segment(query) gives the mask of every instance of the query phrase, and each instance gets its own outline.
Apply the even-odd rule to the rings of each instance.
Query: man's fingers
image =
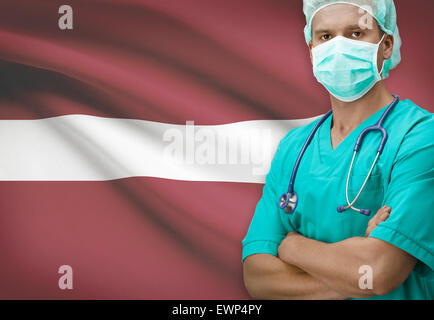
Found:
[[[385,221],[388,218],[391,211],[391,208],[387,206],[381,209],[381,213],[380,213],[378,218],[380,221],[381,222]]]
[[[365,237],[368,237],[374,228],[370,227],[368,227],[365,234]]]
[[[383,206],[383,207],[379,209],[374,217],[369,221],[368,226],[366,232],[366,237],[377,227],[379,223],[386,221],[389,217],[390,216],[391,208],[386,205]]]
[[[386,205],[379,209],[377,213],[372,220],[373,220],[374,224],[378,225],[379,223],[384,221],[388,218],[391,211],[391,208]]]

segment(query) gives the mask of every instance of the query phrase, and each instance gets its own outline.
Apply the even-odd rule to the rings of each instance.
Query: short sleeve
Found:
[[[278,256],[278,248],[281,242],[289,231],[285,229],[280,218],[280,209],[278,205],[280,196],[276,191],[276,185],[278,174],[278,169],[281,164],[280,161],[282,149],[282,140],[279,145],[272,161],[270,169],[266,176],[266,180],[263,188],[262,195],[257,205],[247,233],[242,242],[243,247],[242,258],[243,263],[247,256],[258,253],[265,253]]]
[[[390,216],[386,221],[381,223],[371,232],[370,236],[386,241],[407,252],[425,264],[434,272],[434,118],[430,115],[416,125],[407,133],[402,142],[394,161],[389,182],[383,202],[392,208]]]

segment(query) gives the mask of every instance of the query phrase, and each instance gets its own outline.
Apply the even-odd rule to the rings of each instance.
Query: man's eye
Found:
[[[361,36],[361,32],[353,32],[352,35],[352,37],[357,38],[359,38]]]
[[[331,36],[329,34],[325,34],[321,36],[321,40],[325,41],[329,40]]]

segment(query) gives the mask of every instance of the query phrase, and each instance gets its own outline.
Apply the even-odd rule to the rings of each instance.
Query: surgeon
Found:
[[[242,254],[244,281],[247,291],[252,297],[264,299],[434,299],[434,116],[409,100],[401,100],[388,91],[384,81],[401,60],[400,54],[401,40],[398,30],[395,6],[393,0],[304,0],[304,11],[306,18],[305,36],[313,67],[313,74],[329,93],[332,113],[307,125],[293,129],[281,140],[271,164],[261,198],[258,203],[246,235],[242,241],[243,249]],[[297,160],[311,133],[314,133],[298,165]],[[296,166],[296,174],[292,186],[287,187]],[[378,130],[364,130],[375,125]],[[364,132],[362,143],[357,141]]]

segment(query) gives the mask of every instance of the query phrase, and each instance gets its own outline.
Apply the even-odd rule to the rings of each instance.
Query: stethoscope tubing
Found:
[[[342,212],[350,208],[365,215],[369,216],[371,212],[369,209],[359,209],[354,207],[354,205],[359,198],[377,162],[379,157],[383,151],[388,139],[388,135],[386,130],[383,126],[383,123],[390,112],[399,102],[399,96],[393,95],[394,99],[377,122],[372,126],[365,128],[358,137],[353,150],[353,155],[347,177],[345,192],[347,205],[345,206],[338,206],[336,211]],[[379,145],[376,156],[364,181],[359,191],[353,201],[349,202],[348,190],[350,177],[353,167],[355,158],[362,145],[365,136],[372,131],[380,131],[382,138]],[[287,193],[283,194],[280,198],[280,203],[279,205],[281,209],[285,209],[285,212],[290,213],[294,212],[298,202],[298,196],[294,190],[294,182],[303,156],[307,148],[310,144],[314,136],[319,128],[332,113],[330,109],[317,123],[306,140],[298,156],[293,169],[290,180]],[[291,201],[291,199],[295,199],[295,201]],[[290,201],[292,205],[290,207]]]
[[[315,126],[306,140],[300,152],[295,164],[291,175],[290,182],[288,188],[288,192],[289,194],[293,193],[294,189],[294,184],[297,172],[302,158],[307,148],[310,144],[314,136],[318,129],[324,122],[332,113],[332,110],[329,110],[318,122]]]

